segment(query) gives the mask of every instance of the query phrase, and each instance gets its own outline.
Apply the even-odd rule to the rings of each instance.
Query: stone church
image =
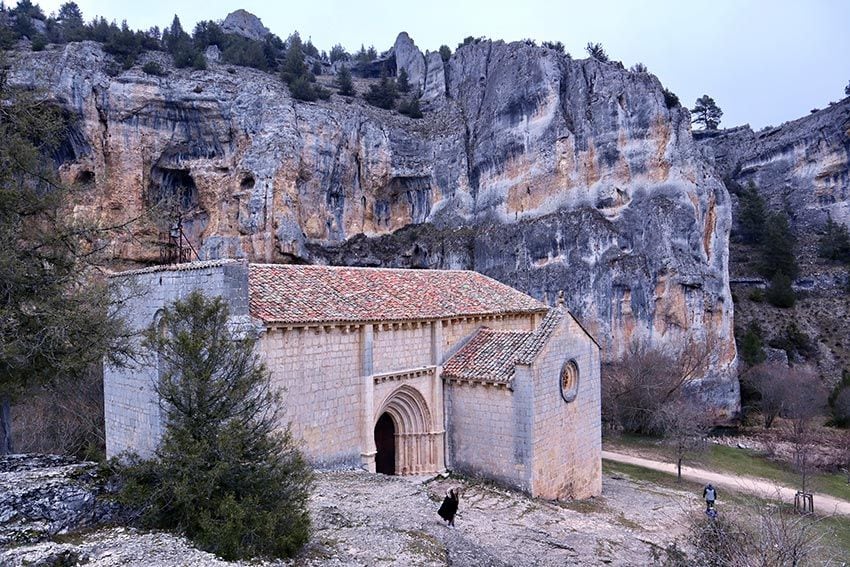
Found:
[[[258,347],[269,369],[273,385],[284,390],[285,415],[310,462],[321,468],[358,468],[386,474],[423,475],[448,470],[495,480],[542,498],[584,498],[601,493],[600,353],[598,344],[562,305],[551,308],[512,288],[475,272],[255,264],[234,260],[218,260],[143,269],[112,275],[113,284],[146,292],[132,295],[123,309],[132,326],[140,330],[154,323],[162,307],[198,288],[209,296],[221,296],[228,302],[234,322],[262,327]],[[107,455],[112,456],[128,451],[150,456],[160,439],[163,423],[154,385],[159,371],[153,364],[131,368],[106,367],[104,376]]]

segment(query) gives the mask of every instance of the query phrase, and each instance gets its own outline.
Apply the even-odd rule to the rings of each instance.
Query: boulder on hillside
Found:
[[[240,35],[249,39],[256,40],[262,40],[271,33],[262,23],[258,17],[243,9],[239,9],[227,15],[222,25],[222,30],[226,33]]]

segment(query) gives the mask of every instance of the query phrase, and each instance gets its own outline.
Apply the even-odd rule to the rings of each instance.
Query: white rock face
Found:
[[[262,23],[258,17],[243,9],[240,9],[228,14],[221,26],[224,32],[235,34],[254,40],[263,40],[270,32]]]
[[[423,90],[425,81],[425,60],[421,52],[406,32],[401,32],[396,39],[394,46],[394,50],[396,62],[397,72],[400,72],[402,68],[407,71],[410,85],[413,92],[420,92]]]
[[[435,102],[444,100],[446,95],[446,88],[445,67],[441,55],[437,52],[429,52],[426,56],[426,68],[425,83],[423,91],[422,100],[426,102]]]

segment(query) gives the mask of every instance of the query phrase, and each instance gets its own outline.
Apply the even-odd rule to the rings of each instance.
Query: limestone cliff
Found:
[[[698,143],[713,148],[719,174],[743,185],[750,181],[755,182],[771,207],[786,209],[798,233],[804,233],[823,224],[828,215],[836,222],[850,224],[850,96],[841,101],[802,118],[755,132],[748,126],[698,134]]]
[[[729,371],[735,357],[727,266],[730,205],[726,189],[693,142],[687,110],[666,106],[660,82],[652,74],[627,72],[619,64],[572,59],[553,50],[522,43],[481,41],[462,47],[445,63],[437,53],[422,54],[404,33],[379,64],[407,68],[413,86],[421,92],[425,119],[414,120],[335,95],[322,103],[296,102],[276,75],[211,63],[209,71],[172,70],[163,54],[149,54],[171,70],[166,77],[148,76],[136,67],[111,78],[105,71],[108,59],[97,44],[84,42],[38,53],[19,53],[12,81],[45,89],[78,120],[59,158],[64,177],[88,187],[76,211],[111,222],[135,218],[163,197],[176,196],[185,212],[187,233],[203,257],[245,256],[255,260],[475,269],[550,302],[564,289],[568,305],[613,356],[638,332],[662,341],[691,336],[716,340],[715,371],[704,383],[704,393],[727,415],[738,408],[737,382]],[[117,260],[146,264],[158,260],[156,222],[135,222],[132,236],[113,242]]]

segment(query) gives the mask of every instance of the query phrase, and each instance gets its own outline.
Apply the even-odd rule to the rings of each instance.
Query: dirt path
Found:
[[[682,466],[682,479],[705,484],[710,482],[720,488],[725,488],[761,497],[772,498],[778,497],[787,502],[793,502],[796,489],[761,479],[743,476],[708,471],[687,466]],[[610,451],[602,451],[602,458],[606,460],[628,464],[676,475],[676,469],[674,464],[657,461]],[[834,514],[850,516],[850,502],[820,493],[814,493],[813,498],[815,510],[819,515],[830,515]],[[719,502],[723,503],[720,497]]]

